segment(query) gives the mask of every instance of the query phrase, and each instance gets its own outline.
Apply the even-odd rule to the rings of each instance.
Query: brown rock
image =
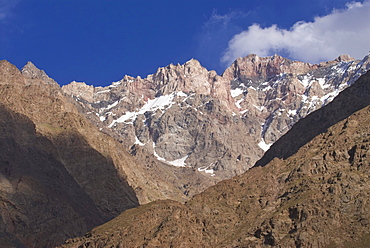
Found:
[[[276,55],[271,57],[262,58],[255,55],[250,55],[244,58],[240,58],[220,76],[202,67],[199,62],[193,59],[182,65],[171,65],[159,68],[157,72],[143,79],[126,76],[121,80],[107,87],[94,89],[93,100],[87,100],[82,97],[74,97],[73,101],[79,108],[80,113],[84,114],[99,128],[119,141],[142,163],[155,164],[158,169],[163,166],[163,162],[170,166],[173,161],[184,160],[186,166],[179,169],[188,171],[183,175],[179,174],[179,180],[174,178],[171,181],[180,183],[175,187],[183,189],[188,196],[200,192],[206,185],[189,189],[188,185],[199,185],[193,179],[205,178],[214,182],[242,173],[252,166],[272,144],[288,131],[299,119],[330,102],[339,92],[350,85],[368,68],[369,58],[365,57],[363,61],[355,61],[347,56],[342,56],[335,60],[317,65],[312,65],[296,61],[292,61]],[[154,177],[161,178],[160,174]]]
[[[92,230],[87,236],[70,240],[62,247],[80,247],[88,244],[94,247],[105,245],[120,247],[160,246],[165,247],[272,247],[366,247],[370,236],[369,228],[370,192],[368,182],[369,169],[367,156],[370,145],[370,133],[369,118],[370,110],[368,96],[370,92],[369,83],[370,74],[368,73],[354,85],[345,91],[330,104],[308,116],[304,125],[298,125],[299,131],[293,129],[283,137],[294,135],[295,139],[290,141],[299,148],[291,156],[279,159],[281,149],[274,149],[275,158],[264,166],[254,167],[242,175],[221,182],[194,197],[184,205],[169,201],[156,202],[126,211],[113,220]],[[325,114],[330,110],[336,112],[336,106],[344,106],[342,120],[327,126],[318,124],[312,116]],[[298,144],[296,140],[301,140],[305,135],[304,130],[308,127],[312,130],[317,130],[317,135],[307,143]],[[351,98],[357,98],[360,107],[363,103],[368,105],[358,111],[345,103],[352,102]],[[279,140],[274,146],[285,146]],[[339,154],[347,152],[348,156]]]

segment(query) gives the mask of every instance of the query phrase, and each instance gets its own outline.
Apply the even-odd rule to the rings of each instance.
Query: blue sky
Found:
[[[235,58],[252,53],[262,56],[268,56],[276,53],[290,58],[312,63],[333,59],[339,55],[345,53],[360,59],[366,55],[370,49],[370,0],[351,2],[347,0],[280,0],[147,0],[0,0],[0,59],[6,59],[20,68],[29,60],[62,85],[74,80],[103,86],[119,80],[125,75],[144,77],[156,72],[157,68],[171,64],[184,63],[192,58],[198,59],[205,68],[215,70],[220,74]]]

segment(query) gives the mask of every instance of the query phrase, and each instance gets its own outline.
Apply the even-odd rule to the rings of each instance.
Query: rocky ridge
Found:
[[[228,178],[242,173],[252,166],[275,141],[284,134],[301,118],[330,102],[338,93],[350,85],[370,68],[370,60],[368,55],[362,60],[355,60],[346,55],[340,56],[335,60],[313,65],[276,56],[263,58],[256,55],[250,55],[243,58],[239,58],[220,76],[214,71],[209,71],[201,66],[199,62],[193,59],[182,65],[171,65],[160,68],[155,73],[144,78],[127,76],[107,87],[94,87],[81,83],[74,82],[63,87],[63,91],[74,98],[77,106],[90,120],[104,132],[114,137],[127,147],[139,160],[150,157],[150,162],[194,169],[201,174],[216,181]],[[191,195],[195,192],[190,190],[185,193]]]
[[[279,87],[284,84],[291,86],[291,81],[286,79],[297,77],[303,85],[312,86],[319,74],[302,77],[301,70],[322,70],[322,76],[329,70],[336,72],[326,78],[331,86],[320,87],[328,90],[326,96],[333,96],[330,90],[339,88],[334,95],[347,86],[368,68],[368,57],[361,61],[354,61],[345,57],[319,65],[310,65],[299,62],[288,62],[283,58],[276,56],[267,58],[259,58],[257,68],[281,59],[293,67],[303,64],[303,69],[297,69],[277,83],[273,77],[269,79],[272,69],[258,71],[258,77],[241,70],[228,69],[222,76],[206,70],[194,59],[182,65],[171,65],[144,79],[125,76],[122,80],[104,88],[89,86],[75,82],[61,89],[56,82],[29,62],[21,71],[6,61],[0,61],[0,113],[1,117],[0,158],[0,246],[5,247],[23,246],[32,247],[55,246],[70,237],[78,235],[132,207],[159,199],[170,199],[183,202],[222,179],[243,173],[263,154],[267,137],[260,132],[262,120],[267,128],[274,121],[266,121],[266,114],[271,108],[260,111],[259,104],[265,96],[265,83],[259,82],[271,80],[271,88],[276,87],[278,93],[285,92],[291,104],[294,98],[300,100],[303,107],[296,112],[302,111],[305,104],[321,107],[323,103],[314,96],[302,95],[288,93],[297,87]],[[255,63],[256,56],[252,55],[240,60],[235,68],[242,68],[242,62]],[[250,104],[248,111],[242,108]],[[287,118],[279,114],[276,118]],[[253,94],[253,87],[259,94]],[[284,77],[281,72],[277,77]]]
[[[139,164],[122,145],[111,137],[101,132],[87,119],[81,115],[69,96],[65,96],[59,85],[44,72],[30,62],[20,71],[13,65],[4,60],[0,62],[0,213],[0,247],[53,247],[64,242],[68,238],[81,235],[95,226],[111,219],[125,210],[153,200],[170,198],[183,201],[185,197],[182,190],[176,187],[177,184],[185,184],[180,180],[175,181],[176,173],[183,173],[181,168],[169,168],[146,164]]]
[[[285,142],[276,142],[267,162],[252,168],[242,175],[221,182],[202,193],[195,196],[185,204],[167,200],[154,202],[126,211],[113,220],[92,230],[83,237],[69,240],[63,247],[280,247],[368,247],[370,236],[369,228],[370,222],[370,190],[368,182],[370,175],[369,159],[370,135],[370,97],[370,71],[352,86],[345,90],[332,102],[303,119],[284,136],[297,146],[291,156],[286,155]],[[317,117],[334,114],[322,123],[317,123]],[[307,140],[304,131],[308,129],[317,134]],[[327,123],[333,117],[332,124]]]
[[[7,61],[0,61],[0,90],[1,94],[0,105],[0,155],[0,247],[52,247],[62,242],[114,217],[122,211],[139,205],[135,192],[126,180],[128,168],[135,165],[130,155],[120,151],[122,161],[116,164],[117,154],[107,151],[107,145],[115,146],[117,142],[100,132],[86,119],[79,114],[76,108],[63,94],[59,85],[31,63],[27,64],[21,72]]]

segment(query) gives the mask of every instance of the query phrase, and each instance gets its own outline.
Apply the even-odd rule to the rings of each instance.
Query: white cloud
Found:
[[[270,27],[264,28],[257,24],[250,25],[247,30],[235,35],[229,42],[228,47],[221,58],[221,62],[227,65],[231,64],[237,57],[242,57],[252,53],[262,56],[269,56],[275,53],[282,53],[290,58],[312,63],[333,59],[339,55],[344,54],[348,54],[356,58],[361,58],[365,56],[370,49],[370,1],[368,0],[363,3],[357,2],[348,3],[345,9],[341,10],[333,10],[331,14],[321,17],[316,17],[313,22],[297,22],[289,30],[281,29],[275,24]]]

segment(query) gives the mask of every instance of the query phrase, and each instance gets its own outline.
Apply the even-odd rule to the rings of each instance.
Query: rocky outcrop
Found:
[[[63,87],[64,92],[73,98],[80,111],[104,132],[114,137],[131,150],[139,161],[142,157],[153,156],[151,163],[161,166],[165,164],[195,170],[195,174],[217,181],[241,174],[253,165],[275,141],[288,131],[296,122],[308,114],[330,102],[336,95],[351,84],[370,68],[369,56],[358,62],[347,55],[343,55],[334,60],[314,65],[284,58],[277,55],[264,58],[252,55],[238,59],[221,76],[202,67],[198,61],[193,59],[182,65],[171,65],[158,69],[157,72],[142,79],[127,76],[105,88],[98,87],[93,89],[88,85],[74,83]],[[191,178],[184,179],[185,184],[194,184]],[[186,194],[200,192],[198,188],[191,191],[186,190]],[[90,92],[84,97],[85,92]]]
[[[243,58],[237,58],[234,62],[230,67],[226,69],[222,76],[224,76],[231,79],[236,78],[243,81],[251,80],[252,81],[259,84],[267,81],[271,78],[282,73],[291,74],[305,74],[310,71],[319,68],[319,65],[312,65],[308,63],[304,63],[299,61],[292,61],[277,55],[271,56],[273,57],[262,58],[254,54],[251,54]],[[349,61],[353,61],[353,58],[348,58]]]
[[[5,247],[51,247],[61,243],[67,238],[83,233],[95,226],[109,220],[97,207],[93,200],[71,175],[55,155],[55,147],[51,141],[37,133],[33,122],[24,115],[16,113],[1,104],[0,109],[0,125],[1,129],[0,148],[0,179],[0,210],[1,214],[0,229],[0,246]],[[136,206],[132,203],[131,207]]]
[[[184,201],[185,182],[175,180],[178,174],[194,173],[193,169],[185,172],[182,168],[158,167],[150,163],[150,158],[142,157],[143,164],[137,163],[133,156],[116,140],[100,131],[87,119],[81,115],[70,97],[66,97],[58,84],[30,62],[21,71],[6,61],[0,61],[0,142],[0,247],[52,247],[61,243],[68,238],[81,235],[95,226],[113,218],[125,210],[153,200],[170,198]],[[200,184],[201,178],[193,180],[194,184]],[[199,188],[206,187],[203,183]]]
[[[330,102],[341,91],[349,86],[370,68],[368,55],[361,61],[355,61],[348,56],[340,56],[336,60],[314,65],[295,61],[291,61],[276,55],[272,57],[264,58],[260,58],[255,55],[251,55],[242,59],[238,59],[232,66],[226,70],[224,74],[232,80],[231,90],[241,113],[245,116],[258,119],[262,126],[256,127],[260,134],[261,145],[272,144],[292,127],[294,123],[308,114]]]
[[[278,151],[275,158],[265,165],[254,167],[241,175],[221,182],[194,197],[184,205],[173,201],[158,201],[126,211],[113,220],[92,230],[83,237],[69,240],[63,247],[140,247],[144,246],[151,247],[367,247],[370,235],[369,229],[370,221],[370,192],[368,180],[369,174],[370,121],[369,93],[370,73],[368,73],[326,107],[318,110],[309,116],[306,122],[300,121],[299,130],[291,130],[284,137],[293,136],[298,140],[305,139],[305,129],[317,130],[318,135],[300,147],[292,156],[280,160]],[[323,126],[311,117],[321,113],[338,112],[340,107],[344,114],[340,121],[330,126]],[[358,111],[345,103],[354,99],[368,105]],[[279,140],[274,146],[285,146]]]
[[[281,159],[285,159],[297,152],[299,148],[309,142],[310,140],[324,132],[331,126],[340,121],[346,118],[351,114],[369,105],[370,105],[370,101],[369,94],[370,90],[369,77],[369,73],[366,73],[358,82],[339,94],[334,101],[323,107],[318,111],[314,112],[306,117],[298,121],[289,132],[272,145],[272,146],[256,164],[256,166],[263,166],[269,162],[274,158],[277,157]],[[305,135],[300,135],[303,129]]]
[[[118,167],[131,162],[129,153],[121,157],[128,159],[120,164],[114,163],[114,154],[105,151],[103,143],[98,145],[99,139],[107,139],[105,144],[116,144],[114,140],[98,132],[90,122],[79,115],[77,109],[64,97],[59,85],[42,71],[37,69],[32,63],[28,63],[21,72],[17,68],[6,61],[0,61],[0,91],[2,96],[0,102],[0,124],[2,132],[0,140],[0,168],[2,187],[0,191],[1,199],[1,227],[0,236],[5,238],[0,240],[1,246],[53,247],[68,238],[84,232],[97,224],[112,218],[124,210],[139,205],[134,189],[127,182],[125,171]]]
[[[0,163],[1,195],[0,245],[38,247],[55,245],[72,236],[79,235],[97,224],[112,218],[128,208],[160,199],[170,199],[183,202],[219,181],[243,173],[263,155],[264,151],[302,117],[330,102],[338,93],[350,85],[369,68],[369,57],[359,62],[342,56],[335,61],[314,65],[290,61],[277,56],[265,58],[250,55],[220,76],[206,70],[194,59],[182,65],[170,65],[143,79],[127,76],[107,87],[94,87],[75,82],[62,88],[43,71],[29,63],[20,71],[14,66],[5,61],[0,61],[1,125],[4,134],[0,139],[1,149]],[[190,216],[190,220],[200,224],[183,233],[203,231],[209,225]],[[188,207],[177,203],[164,202],[186,217]],[[254,65],[252,72],[244,69],[243,63]],[[212,241],[211,234],[204,233],[210,244],[220,242]],[[285,63],[289,73],[282,72],[277,68],[284,68]],[[162,217],[152,219],[153,227]],[[249,178],[252,184],[261,184]],[[215,226],[224,225],[218,221]],[[193,208],[199,212],[204,210]]]
[[[63,86],[63,90],[66,92],[67,92],[73,96],[78,97],[80,97],[86,100],[87,101],[93,101],[94,88],[95,87],[91,86],[84,84],[86,83],[73,81],[70,84]]]

